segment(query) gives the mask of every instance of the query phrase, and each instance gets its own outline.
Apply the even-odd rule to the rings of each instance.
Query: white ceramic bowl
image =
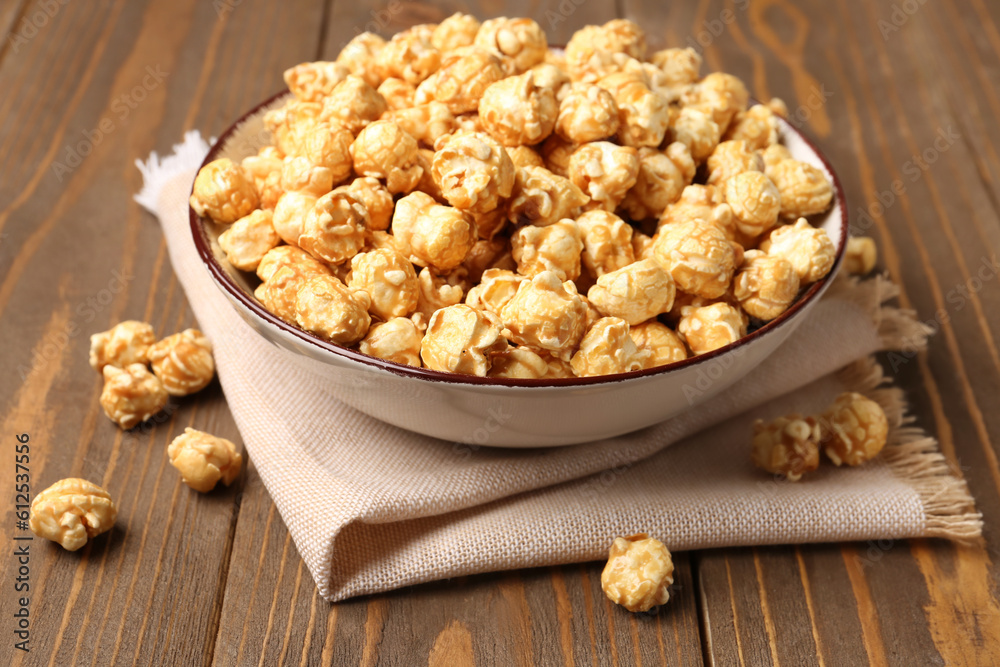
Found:
[[[831,167],[810,142],[791,125],[782,122],[783,141],[795,157],[823,169],[834,185],[834,206],[817,223],[824,227],[837,248],[837,261],[827,278],[809,286],[787,312],[736,342],[716,351],[658,368],[608,376],[547,380],[513,380],[472,377],[400,365],[337,346],[272,316],[253,296],[257,276],[233,269],[216,241],[222,228],[190,211],[191,228],[197,247],[213,279],[246,322],[273,344],[299,354],[328,379],[331,392],[347,404],[396,426],[443,439],[483,446],[535,447],[568,445],[619,435],[666,420],[721,392],[748,373],[781,345],[830,284],[841,263],[848,234],[847,208],[841,185]],[[272,142],[262,120],[264,112],[283,103],[288,92],[271,98],[241,118],[214,144],[204,163],[223,157],[238,161]]]

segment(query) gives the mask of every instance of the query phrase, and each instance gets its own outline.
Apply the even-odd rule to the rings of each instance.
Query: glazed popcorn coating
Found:
[[[774,144],[759,152],[764,163],[764,171],[770,178],[774,169],[779,163],[787,159],[793,159],[791,152],[787,147],[781,144]]]
[[[621,205],[631,218],[636,221],[658,217],[668,205],[678,200],[685,187],[691,182],[695,173],[695,165],[687,146],[675,141],[664,152],[651,148],[639,148],[637,155],[639,167],[636,183],[627,193]]]
[[[280,200],[280,196],[287,192],[299,192],[319,197],[331,191],[333,184],[333,175],[329,168],[315,165],[308,158],[287,156],[282,161],[278,182],[280,193],[276,201]]]
[[[545,377],[549,371],[549,366],[548,362],[532,350],[522,347],[509,347],[502,352],[492,356],[492,364],[487,377],[521,379],[539,379]]]
[[[882,407],[874,401],[858,393],[846,392],[839,395],[831,407],[825,412],[821,423],[823,451],[834,464],[856,466],[871,460],[879,454],[886,444],[888,436],[888,420]]]
[[[762,151],[779,141],[779,124],[776,115],[768,106],[757,104],[747,110],[737,113],[726,133],[725,140],[743,140],[753,150]]]
[[[168,394],[160,380],[141,363],[134,363],[122,368],[106,364],[103,369],[104,385],[100,398],[100,402],[106,415],[123,429],[128,430],[157,414],[165,407],[168,401]]]
[[[359,76],[349,75],[334,87],[330,94],[323,99],[322,120],[334,121],[347,128],[352,134],[356,135],[369,124],[379,119],[387,109],[387,103],[374,87]]]
[[[640,147],[655,147],[662,143],[670,122],[669,100],[662,95],[653,91],[642,81],[627,73],[617,72],[604,77],[597,83],[612,93],[619,112],[619,129],[617,135],[619,142],[627,146]]]
[[[332,91],[335,85],[346,78],[350,73],[350,69],[343,64],[336,62],[317,61],[302,63],[286,70],[284,74],[284,79],[288,87],[298,100],[306,102],[319,102]]]
[[[445,56],[440,69],[417,87],[414,99],[415,104],[419,105],[434,101],[444,103],[451,113],[456,115],[477,111],[481,103],[481,99],[490,85],[501,80],[505,76],[501,60],[487,50],[479,48],[468,48]]]
[[[515,178],[515,167],[503,147],[489,135],[481,132],[459,131],[449,137],[445,143],[435,152],[432,163],[432,174],[446,200],[454,207],[478,213],[483,213],[496,209],[501,199],[511,196]]]
[[[617,537],[610,548],[608,561],[601,575],[601,587],[610,600],[632,612],[644,612],[656,606],[665,604],[669,599],[674,569],[670,553],[664,544],[642,533],[626,537]]]
[[[443,53],[473,44],[481,25],[478,19],[468,14],[457,12],[443,20],[433,31],[431,38],[432,45]]]
[[[545,350],[562,359],[568,360],[585,333],[587,326],[587,303],[577,292],[571,281],[562,281],[557,274],[551,271],[544,271],[520,284],[516,293],[502,308],[503,325],[510,331],[510,340],[519,345],[525,345],[537,350]]]
[[[694,108],[686,107],[682,108],[670,126],[672,141],[677,141],[687,146],[695,162],[699,164],[707,159],[713,152],[720,141],[722,133],[719,125],[714,121],[710,115]]]
[[[804,218],[800,218],[794,225],[785,225],[774,229],[766,240],[760,243],[759,248],[772,256],[780,257],[790,262],[798,275],[801,284],[805,285],[818,281],[827,275],[832,268],[836,258],[836,248],[823,228],[813,228]]]
[[[632,227],[615,214],[602,210],[590,210],[577,217],[577,227],[580,231],[583,244],[582,260],[591,276],[598,278],[606,273],[620,269],[635,262],[631,241],[635,233]]]
[[[451,283],[446,277],[436,275],[427,268],[423,268],[418,275],[419,294],[418,298],[417,311],[422,317],[425,323],[439,309],[461,303],[464,293],[463,285]]]
[[[280,267],[293,267],[301,273],[317,272],[330,274],[329,268],[303,250],[295,246],[279,246],[268,251],[261,260],[256,269],[257,276],[263,281],[268,280]]]
[[[400,253],[419,266],[431,266],[441,273],[460,265],[476,240],[471,216],[456,208],[438,204],[430,196],[420,192],[414,192],[398,201],[393,215],[392,230]]]
[[[366,228],[370,231],[386,231],[390,226],[394,207],[393,196],[378,179],[371,177],[361,177],[353,179],[350,184],[337,187],[335,191],[345,193],[352,197],[364,206],[366,213]]]
[[[378,87],[382,81],[380,74],[376,65],[376,57],[387,42],[379,35],[369,32],[365,32],[357,35],[348,42],[340,52],[335,62],[344,67],[352,74],[363,79],[367,84],[373,87]]]
[[[740,140],[730,140],[719,143],[708,158],[706,163],[708,172],[707,185],[725,186],[728,180],[739,174],[752,171],[763,172],[763,161],[759,154],[748,146],[747,142]]]
[[[583,243],[580,232],[575,222],[569,219],[564,219],[554,224],[543,227],[527,225],[517,230],[511,237],[512,254],[520,274],[531,277],[543,272],[553,272],[562,280],[575,280],[580,274]]]
[[[420,355],[425,366],[430,369],[480,376],[486,376],[492,364],[491,356],[505,350],[509,344],[501,333],[502,326],[499,318],[491,313],[474,309],[464,304],[457,304],[437,310],[430,319],[425,335],[421,342]]]
[[[699,82],[691,86],[686,92],[683,99],[685,107],[702,111],[710,115],[712,119],[724,133],[737,113],[746,110],[749,99],[749,93],[741,80],[734,76],[726,73],[716,72],[708,75]]]
[[[252,180],[240,166],[235,164],[229,158],[221,158],[206,165],[198,172],[190,199],[190,205],[199,216],[208,217],[219,224],[230,224],[259,207],[260,202]]]
[[[377,249],[355,255],[350,262],[352,269],[348,286],[353,290],[364,290],[371,298],[370,313],[379,319],[386,320],[396,317],[407,316],[416,309],[419,293],[419,286],[417,276],[412,264],[400,254],[390,249]]]
[[[699,79],[702,62],[702,56],[692,48],[687,48],[671,48],[658,51],[651,56],[650,61],[661,70],[668,85],[675,86],[681,86],[694,83]]]
[[[548,44],[544,31],[534,20],[526,18],[511,18],[502,17],[484,21],[476,35],[474,42],[475,46],[485,49],[498,56],[504,62],[508,74],[516,74],[524,72],[545,60]]]
[[[418,163],[423,171],[421,178],[414,191],[424,193],[430,196],[439,203],[447,203],[440,188],[434,180],[432,172],[432,166],[434,151],[426,148],[420,148],[418,152]]]
[[[718,302],[706,306],[685,308],[677,328],[678,333],[682,336],[692,353],[698,355],[706,353],[732,343],[746,335],[747,322],[745,316],[733,306],[723,302]]]
[[[185,396],[199,391],[209,384],[214,377],[215,367],[211,343],[198,329],[189,329],[167,337],[150,347],[148,353],[149,360],[154,373],[168,393],[173,396]]]
[[[642,369],[644,365],[644,355],[640,355],[639,351],[629,334],[629,324],[618,317],[605,317],[596,321],[588,330],[581,341],[578,351],[572,356],[571,367],[576,377],[584,377],[629,372]]]
[[[669,272],[678,288],[692,294],[706,298],[719,298],[728,289],[738,262],[733,245],[716,226],[695,220],[662,226],[654,245],[654,258]]]
[[[546,62],[536,65],[530,70],[534,76],[534,81],[537,86],[548,88],[554,93],[557,100],[561,100],[566,91],[565,90],[571,82],[569,75],[561,68],[551,63]]]
[[[645,259],[649,259],[654,257],[653,249],[654,245],[654,239],[638,230],[633,230],[631,242],[634,257],[636,260]],[[586,249],[584,258],[586,262]]]
[[[359,350],[363,353],[389,361],[418,368],[421,368],[420,350],[423,334],[411,320],[405,317],[395,317],[383,322],[373,324],[366,335],[359,343]]]
[[[268,311],[286,321],[292,323],[296,323],[295,306],[298,290],[307,278],[316,275],[332,275],[328,267],[310,257],[315,264],[296,262],[281,264],[277,265],[264,282],[258,286],[254,293],[255,297],[263,304]]]
[[[795,219],[821,213],[829,208],[833,195],[832,185],[821,170],[807,163],[792,159],[786,159],[776,164],[767,174],[775,184],[779,192],[781,200],[781,213],[783,217]]]
[[[122,368],[136,363],[143,364],[148,361],[148,349],[156,340],[153,328],[150,324],[141,321],[129,320],[119,323],[109,330],[91,335],[89,359],[90,366],[100,372],[105,366],[110,365]]]
[[[533,148],[529,146],[517,146],[513,147],[504,147],[516,168],[533,167],[545,167],[544,161],[540,154]]]
[[[332,179],[332,186],[341,183],[352,174],[351,149],[354,136],[348,129],[336,122],[307,119],[296,124],[279,147],[288,155],[304,157],[316,166],[329,168]]]
[[[491,268],[484,271],[480,282],[469,290],[465,300],[466,304],[477,309],[491,312],[500,315],[504,306],[514,297],[520,284],[528,280],[525,276],[507,270]]]
[[[213,489],[220,480],[227,487],[238,477],[242,463],[242,458],[231,441],[189,427],[169,444],[167,452],[171,465],[179,471],[185,484],[191,488],[202,493],[207,493]]]
[[[336,265],[348,260],[360,251],[366,240],[366,221],[367,213],[363,205],[358,200],[342,191],[329,193],[318,199],[306,217],[301,235],[298,240],[298,245],[318,259]]]
[[[819,450],[820,428],[814,419],[797,414],[793,414],[768,422],[759,419],[753,424],[752,459],[755,466],[767,472],[783,475],[790,481],[799,481],[803,474],[815,470],[819,464]]]
[[[559,102],[559,109],[555,128],[555,132],[568,142],[577,144],[591,142],[610,138],[618,132],[619,122],[618,107],[611,93],[598,85],[586,83],[573,83]]]
[[[734,279],[733,292],[743,310],[751,316],[769,322],[788,309],[798,293],[800,279],[791,264],[782,258],[771,256],[759,250],[751,250],[746,252],[743,264]]]
[[[638,350],[645,360],[643,368],[653,368],[683,360],[688,358],[688,351],[681,337],[667,326],[655,320],[646,322],[630,327],[630,334]]]
[[[781,206],[780,194],[772,181],[761,171],[746,171],[727,180],[725,186],[725,198],[733,213],[737,229],[743,234],[749,237],[757,237],[770,229],[777,223]]]
[[[370,298],[366,292],[349,290],[339,279],[329,275],[318,274],[305,277],[296,291],[295,308],[295,321],[302,328],[340,345],[351,345],[363,338],[368,331],[371,321],[368,311],[370,304]]]
[[[874,269],[877,259],[877,248],[874,239],[862,236],[849,238],[845,252],[844,267],[849,274],[856,275],[866,275]]]
[[[654,260],[648,259],[635,262],[617,270],[604,274],[597,279],[597,283],[588,291],[587,298],[602,315],[619,318],[631,325],[637,325],[671,310],[675,295],[675,287],[671,276]]]
[[[264,255],[279,244],[281,240],[274,228],[272,211],[258,210],[238,220],[221,234],[218,239],[220,246],[225,253],[229,262],[238,269],[245,271],[255,271]]]
[[[427,78],[439,68],[441,61],[441,52],[432,45],[433,26],[428,25],[418,25],[398,33],[391,38],[376,55],[375,65],[379,74],[383,80],[390,77],[400,78],[415,86]]]
[[[570,180],[592,199],[593,207],[611,211],[615,210],[627,193],[635,184],[638,178],[639,164],[636,148],[621,146],[608,142],[600,141],[584,144],[573,152],[569,160],[568,172]]]
[[[383,98],[386,102],[387,110],[395,110],[413,107],[416,90],[416,87],[401,79],[395,77],[391,77],[386,79],[378,86],[377,91]]]
[[[349,149],[354,169],[360,175],[383,179],[390,194],[409,193],[418,184],[423,172],[418,163],[418,142],[395,122],[388,120],[379,120],[370,124],[359,133]]]
[[[30,506],[29,527],[35,535],[59,544],[68,551],[76,551],[85,545],[89,539],[112,529],[117,516],[117,509],[108,492],[101,487],[86,480],[78,478],[69,478],[58,481],[34,497]]]
[[[701,221],[716,227],[731,241],[736,240],[738,232],[732,209],[724,200],[723,195],[716,187],[693,184],[685,187],[677,201],[670,204],[664,209],[659,221],[659,230],[671,224],[695,221]]]
[[[304,137],[303,129],[318,121],[322,111],[322,102],[305,102],[294,98],[287,100],[283,106],[268,110],[263,117],[264,124],[273,136],[275,146],[282,157],[286,155],[293,146],[293,139],[300,139]]]
[[[574,81],[594,82],[617,68],[615,55],[624,54],[638,60],[644,60],[646,51],[646,40],[643,31],[634,22],[622,19],[614,19],[601,26],[589,25],[575,32],[565,47],[565,61],[566,67]]]
[[[283,165],[283,154],[273,146],[268,146],[260,149],[257,155],[251,155],[243,159],[240,164],[247,176],[252,180],[259,199],[261,208],[273,210],[279,198],[284,191],[280,183],[280,175]]]
[[[483,273],[487,270],[492,268],[510,270],[515,270],[516,266],[511,253],[510,239],[506,237],[500,237],[492,240],[481,239],[477,241],[467,255],[460,268],[466,271],[466,277],[470,284],[477,284],[481,281]]]
[[[513,224],[528,224],[536,226],[547,226],[566,218],[576,217],[581,207],[589,201],[589,197],[568,179],[557,175],[542,167],[516,168],[514,187],[507,205],[507,217]]]
[[[479,239],[492,240],[496,238],[507,238],[500,233],[506,229],[508,220],[507,219],[508,211],[506,205],[502,205],[492,210],[482,213],[469,211],[472,218],[476,234]]]
[[[560,107],[552,90],[535,84],[533,72],[529,71],[523,74],[500,80],[486,88],[479,103],[479,114],[486,131],[504,146],[534,145],[541,142],[553,132]]]
[[[564,177],[569,177],[569,162],[572,155],[579,147],[579,144],[570,143],[560,137],[556,134],[553,134],[540,145],[539,150],[544,162],[544,166],[554,173]]]
[[[386,112],[381,118],[395,123],[420,143],[429,146],[433,146],[437,140],[443,136],[453,133],[456,129],[456,119],[443,102],[431,101],[424,104]]]

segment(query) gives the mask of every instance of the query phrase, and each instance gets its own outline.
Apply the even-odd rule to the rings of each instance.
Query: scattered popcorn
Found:
[[[103,369],[104,385],[100,398],[101,405],[106,415],[123,429],[128,430],[159,413],[166,406],[169,397],[167,392],[159,378],[152,374],[143,363],[134,363],[121,368],[107,364]]]
[[[876,457],[886,445],[888,434],[888,421],[884,411],[878,403],[858,393],[847,392],[838,396],[834,403],[824,414],[821,421],[823,451],[832,462],[839,466],[845,464],[851,466],[860,465]]]
[[[816,420],[795,413],[768,423],[758,419],[754,424],[752,459],[755,466],[767,472],[784,475],[789,481],[799,481],[804,473],[815,470],[819,464],[819,452],[820,428]]]
[[[231,441],[191,428],[186,428],[183,434],[176,437],[170,444],[167,451],[171,465],[180,472],[183,482],[191,488],[202,493],[209,493],[220,480],[227,487],[238,477],[242,463],[242,458]]]
[[[57,482],[35,496],[30,506],[29,527],[34,534],[57,543],[68,551],[75,551],[83,547],[88,540],[112,529],[117,516],[117,508],[106,490],[84,479],[68,478]]]
[[[611,601],[634,613],[645,612],[656,606],[666,604],[670,596],[669,588],[673,583],[674,568],[670,552],[663,543],[642,532],[628,537],[617,537],[610,548],[608,561],[601,575],[602,589]]]
[[[849,274],[858,275],[865,275],[870,273],[874,270],[877,259],[877,248],[874,240],[870,237],[852,237],[848,239],[844,261],[844,268]]]
[[[148,349],[156,340],[153,327],[145,322],[130,320],[121,322],[108,331],[92,335],[89,359],[90,366],[100,372],[108,365],[123,368],[135,363],[144,364],[148,362]]]
[[[208,385],[214,377],[215,369],[212,346],[206,337],[197,329],[188,329],[182,332],[172,335],[156,343],[149,348],[148,357],[154,373],[161,382],[167,393],[174,396],[185,396],[199,391]]]

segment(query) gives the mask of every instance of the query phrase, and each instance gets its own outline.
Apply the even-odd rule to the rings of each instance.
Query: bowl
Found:
[[[786,312],[734,343],[715,351],[657,368],[607,376],[541,380],[497,379],[460,375],[400,365],[336,345],[285,322],[266,310],[252,295],[259,281],[255,275],[238,271],[228,263],[217,239],[224,228],[189,211],[193,239],[208,272],[242,318],[259,334],[278,347],[291,351],[325,380],[331,394],[347,404],[378,419],[408,430],[470,446],[539,447],[570,445],[624,434],[671,418],[716,395],[746,375],[779,348],[829,286],[841,264],[848,235],[847,208],[841,185],[832,168],[811,142],[787,122],[781,121],[782,140],[794,156],[823,170],[832,183],[835,195],[832,209],[811,221],[826,230],[838,250],[834,267],[826,278],[809,286]],[[202,165],[226,156],[237,162],[272,142],[263,120],[264,112],[284,104],[288,91],[270,98],[244,115],[215,142]]]

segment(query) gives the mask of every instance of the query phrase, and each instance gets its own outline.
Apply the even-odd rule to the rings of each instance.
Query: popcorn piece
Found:
[[[199,216],[208,217],[219,224],[230,224],[249,214],[260,206],[259,198],[252,181],[239,165],[234,164],[229,158],[221,158],[206,165],[198,172],[190,199],[190,205]]]
[[[281,240],[273,226],[273,215],[271,211],[258,210],[238,220],[221,234],[218,239],[220,246],[226,254],[228,261],[236,268],[245,271],[255,271],[264,255],[279,244]]]
[[[684,309],[677,330],[684,339],[693,354],[698,355],[712,351],[733,343],[746,335],[747,320],[739,310],[726,303],[720,302],[700,307],[689,307]]]
[[[727,179],[725,186],[725,197],[735,217],[735,225],[741,233],[752,238],[759,236],[770,229],[777,223],[781,204],[780,194],[771,180],[761,171],[748,171]]]
[[[832,268],[836,257],[836,249],[824,229],[812,227],[804,218],[800,218],[794,225],[781,226],[773,230],[767,239],[760,243],[760,249],[772,256],[779,257],[789,261],[798,275],[801,284],[805,285],[818,281],[827,275]]]
[[[639,166],[636,184],[628,191],[621,205],[633,220],[638,221],[659,216],[669,204],[678,200],[685,187],[693,180],[696,168],[688,147],[678,142],[674,142],[668,146],[665,152],[650,148],[639,148],[637,155]]]
[[[434,30],[431,37],[432,45],[443,53],[473,44],[481,25],[477,18],[468,14],[457,12],[442,21]]]
[[[100,402],[106,415],[123,429],[128,430],[157,414],[165,407],[168,401],[168,394],[160,380],[141,363],[134,363],[122,368],[106,364],[103,369],[104,385],[100,398]]]
[[[549,371],[549,364],[541,356],[527,348],[521,347],[509,347],[504,351],[492,356],[492,365],[488,373],[488,377],[501,378],[524,379],[539,379],[545,377]]]
[[[594,82],[617,69],[616,54],[624,54],[641,61],[645,59],[646,47],[646,40],[642,29],[632,21],[621,19],[614,19],[601,26],[588,25],[573,34],[565,49],[566,67],[574,81]]]
[[[319,197],[331,191],[333,184],[333,175],[329,168],[315,165],[307,158],[288,156],[282,161],[279,182],[281,194],[288,192],[299,192]]]
[[[568,218],[544,227],[527,225],[517,230],[511,237],[512,255],[517,264],[518,272],[531,278],[543,272],[553,272],[562,280],[573,280],[580,276],[581,254],[584,246],[578,229],[575,222]]]
[[[544,161],[540,154],[531,147],[527,146],[515,146],[513,147],[505,147],[507,152],[515,167],[520,168],[529,167],[545,167]]]
[[[793,159],[792,155],[789,149],[781,144],[773,144],[760,152],[764,165],[764,171],[770,178],[774,169],[779,163],[787,159]]]
[[[279,199],[272,215],[272,224],[276,232],[283,241],[289,244],[298,245],[299,239],[303,232],[306,219],[314,208],[317,202],[317,196],[302,192],[286,192]]]
[[[630,327],[630,334],[640,354],[644,353],[645,363],[643,368],[653,368],[683,360],[688,358],[688,351],[681,337],[667,326],[655,320],[635,325]]]
[[[626,537],[619,537],[614,540],[610,550],[608,562],[601,575],[602,588],[609,599],[632,612],[644,612],[656,606],[665,604],[669,599],[674,569],[670,553],[663,544],[643,533]]]
[[[807,163],[792,159],[787,159],[776,164],[768,174],[778,189],[781,200],[781,216],[794,219],[821,213],[829,208],[833,195],[832,185],[821,170]]]
[[[662,143],[670,122],[669,100],[662,95],[651,90],[644,81],[624,72],[617,72],[604,77],[599,81],[599,85],[612,93],[619,112],[619,129],[617,137],[621,144],[636,147],[656,147]]]
[[[400,78],[415,86],[437,71],[441,62],[441,53],[433,46],[432,39],[434,27],[429,25],[416,25],[393,36],[389,42],[377,53],[375,61],[376,68],[383,80],[389,77]]]
[[[368,311],[370,304],[370,298],[366,292],[349,290],[342,282],[333,276],[318,274],[304,278],[296,293],[295,308],[295,322],[304,329],[342,345],[351,345],[363,338],[368,331],[371,321]]]
[[[344,181],[351,175],[352,165],[350,151],[354,137],[350,131],[338,123],[313,119],[304,119],[294,124],[280,139],[276,138],[279,148],[289,156],[302,156],[314,165],[328,168],[332,177],[331,187]]]
[[[318,200],[312,210],[307,214],[298,243],[305,250],[318,259],[334,264],[340,264],[357,254],[365,244],[367,210],[358,200],[342,191],[326,194]]]
[[[734,76],[726,73],[717,72],[708,75],[700,82],[690,87],[683,97],[684,107],[702,111],[710,115],[720,129],[724,133],[737,113],[746,110],[749,99],[749,93],[741,80]]]
[[[427,194],[420,192],[414,192],[398,201],[393,216],[392,229],[400,253],[419,266],[430,266],[439,271],[446,271],[460,265],[476,240],[471,216],[459,209],[438,204]]]
[[[383,119],[395,122],[401,128],[418,141],[432,147],[438,139],[455,131],[457,126],[455,118],[444,103],[435,101],[407,108],[390,111],[383,115]]]
[[[654,257],[671,275],[678,288],[695,295],[707,298],[718,298],[727,291],[738,263],[737,255],[733,245],[717,227],[696,220],[663,226],[659,232],[654,247]]]
[[[506,227],[507,221],[507,209],[505,205],[484,213],[470,212],[477,237],[481,239],[493,240]]]
[[[580,207],[590,200],[573,182],[557,175],[542,167],[516,168],[514,187],[507,208],[507,217],[514,224],[529,224],[537,226],[547,226],[555,223],[564,218],[574,218],[579,212]]]
[[[557,100],[561,100],[564,93],[564,88],[570,84],[571,80],[569,76],[564,69],[550,63],[542,63],[535,66],[529,70],[533,73],[535,84],[540,87],[549,88],[555,95]]]
[[[427,268],[423,268],[418,275],[419,293],[418,298],[417,313],[421,314],[426,321],[439,309],[458,304],[462,301],[464,290],[461,285],[451,283],[443,277],[434,274]]]
[[[768,322],[777,317],[789,307],[796,297],[799,287],[799,278],[791,264],[782,258],[771,256],[759,250],[746,251],[744,263],[734,278],[733,291],[742,308],[751,316]]]
[[[629,326],[627,322],[617,317],[603,317],[591,326],[581,341],[579,349],[571,358],[571,367],[576,377],[585,377],[629,372],[642,369],[645,361],[629,334]]]
[[[463,304],[456,304],[436,311],[430,319],[426,333],[421,343],[420,355],[426,367],[430,369],[485,377],[491,366],[491,355],[503,352],[509,344],[501,333],[502,326],[499,318],[492,313],[480,311]]]
[[[814,471],[819,466],[819,450],[820,428],[814,419],[796,414],[792,414],[767,423],[758,419],[754,424],[752,459],[755,466],[770,473],[783,475],[790,481],[799,481],[804,473]]]
[[[633,263],[635,259],[631,242],[635,233],[632,227],[615,214],[602,210],[590,210],[577,217],[577,226],[580,231],[584,246],[582,260],[591,275],[596,278]]]
[[[352,270],[348,284],[352,290],[364,290],[371,298],[370,313],[383,320],[407,316],[415,310],[418,302],[419,288],[417,276],[412,264],[397,252],[389,249],[379,249],[355,255],[351,261]]]
[[[366,228],[371,231],[386,231],[390,226],[394,207],[393,196],[378,179],[371,177],[360,177],[353,180],[350,184],[338,187],[335,192],[342,192],[352,197],[364,206],[366,213]]]
[[[347,69],[352,74],[363,79],[367,84],[373,87],[378,87],[382,81],[380,74],[376,65],[377,56],[387,42],[379,35],[369,32],[365,32],[357,35],[348,42],[341,51],[336,59],[336,63]]]
[[[148,349],[156,340],[153,328],[150,324],[140,321],[131,320],[121,322],[107,331],[92,335],[90,339],[91,343],[89,358],[90,366],[101,373],[106,365],[110,365],[122,368],[136,363],[145,364],[148,360]]]
[[[486,132],[479,116],[478,111],[474,113],[467,113],[456,116],[457,131],[482,132]]]
[[[263,257],[256,270],[258,277],[263,281],[267,281],[276,270],[282,267],[293,267],[301,273],[330,273],[329,268],[300,248],[293,246],[279,246],[268,251]]]
[[[479,106],[480,117],[487,132],[505,146],[534,145],[548,137],[553,131],[559,111],[559,104],[552,89],[535,85],[533,72],[529,71],[521,75],[509,77],[492,84],[484,91]]]
[[[544,161],[544,166],[557,175],[569,178],[569,162],[572,155],[579,147],[579,145],[567,142],[556,134],[553,134],[540,145],[540,152]]]
[[[434,151],[426,148],[420,148],[418,152],[418,163],[423,171],[421,178],[414,191],[424,193],[430,196],[438,203],[447,203],[440,188],[433,178],[432,170],[432,166]]]
[[[374,87],[358,76],[350,75],[334,87],[330,94],[324,98],[321,119],[334,121],[346,127],[352,134],[356,135],[369,124],[379,119],[387,109],[387,103]]]
[[[722,132],[719,126],[709,114],[690,107],[686,107],[681,109],[671,126],[671,132],[672,140],[682,143],[688,147],[695,162],[699,164],[706,160],[714,151],[720,140]]]
[[[873,238],[863,237],[852,237],[848,239],[844,263],[845,270],[850,274],[859,275],[866,275],[874,269],[877,259],[877,248]]]
[[[621,202],[630,188],[634,186],[638,178],[639,162],[636,149],[631,147],[619,146],[609,142],[599,141],[582,145],[570,156],[568,169],[570,180],[591,197],[593,206],[612,212]]]
[[[487,270],[493,268],[515,270],[516,266],[511,253],[510,239],[506,237],[500,237],[492,240],[481,239],[477,241],[467,255],[461,266],[467,273],[467,280],[472,284],[477,284],[481,281],[483,273]]]
[[[671,48],[655,52],[651,57],[650,61],[662,71],[668,84],[672,86],[682,86],[695,83],[698,79],[703,58],[692,48]]]
[[[719,143],[707,160],[708,177],[707,184],[723,187],[730,179],[739,174],[746,172],[763,172],[763,161],[759,154],[749,147],[745,141],[737,140],[731,140]]]
[[[544,61],[548,45],[544,31],[534,20],[526,18],[512,18],[500,17],[483,22],[475,38],[474,44],[491,52],[500,57],[511,74],[521,73]]]
[[[779,141],[779,125],[776,115],[768,106],[758,104],[743,112],[737,113],[725,135],[725,140],[743,140],[753,150],[762,151]]]
[[[86,480],[77,478],[68,478],[57,482],[35,496],[30,506],[29,527],[35,535],[59,544],[68,551],[76,551],[85,545],[89,539],[112,529],[117,516],[117,509],[108,492],[101,487]]]
[[[649,259],[654,257],[653,249],[654,243],[654,239],[638,230],[633,230],[631,242],[633,255],[636,260]],[[584,259],[586,263],[587,251],[585,248]],[[585,244],[587,242],[585,237]]]
[[[172,335],[156,343],[149,348],[148,355],[153,372],[162,383],[165,390],[172,396],[185,396],[199,391],[208,385],[214,377],[215,369],[211,343],[198,329],[188,329],[182,332]]]
[[[579,144],[611,138],[619,131],[619,111],[615,99],[609,91],[595,84],[581,83],[574,83],[569,88],[567,93],[560,100],[555,132],[568,142]]]
[[[279,150],[271,145],[260,149],[257,155],[248,156],[241,161],[241,166],[245,174],[250,177],[258,194],[261,208],[273,210],[279,198],[284,191],[280,184],[280,175],[283,165],[283,156]]]
[[[480,282],[469,290],[465,300],[466,304],[477,309],[491,312],[500,315],[504,306],[514,297],[520,284],[529,279],[508,270],[491,268],[484,271]]]
[[[191,488],[202,493],[209,493],[220,480],[227,487],[238,477],[242,463],[242,458],[231,441],[189,427],[171,442],[167,451],[171,465],[180,472],[183,482]]]
[[[365,337],[359,344],[359,350],[363,353],[389,361],[418,368],[421,368],[420,349],[423,334],[410,319],[403,317],[396,317],[383,322],[373,324]]]
[[[292,323],[296,323],[295,306],[298,290],[307,279],[316,275],[332,276],[331,271],[327,266],[310,257],[315,264],[300,262],[294,262],[277,265],[270,273],[265,281],[256,289],[254,293],[268,311],[286,321]]]
[[[359,133],[349,149],[355,171],[361,175],[385,179],[388,191],[394,194],[411,192],[420,180],[423,171],[418,162],[418,142],[396,123],[388,120],[379,120],[370,124]]]
[[[696,184],[685,186],[679,199],[665,208],[660,218],[659,225],[660,230],[672,224],[696,221],[701,221],[717,227],[731,241],[736,240],[738,231],[732,209],[724,200],[720,191],[713,186],[706,186]]]
[[[432,164],[432,174],[443,195],[452,206],[477,213],[484,213],[497,208],[501,198],[509,197],[513,190],[515,175],[514,166],[503,147],[486,133],[459,131],[449,137],[446,143],[435,152]]]
[[[504,73],[501,60],[487,50],[480,48],[470,48],[445,56],[440,69],[417,88],[414,100],[417,105],[435,101],[445,104],[451,113],[456,115],[475,111],[479,108],[484,92],[490,85],[503,79]]]
[[[886,445],[888,434],[888,422],[885,412],[878,403],[858,393],[846,392],[837,397],[833,405],[825,412],[821,423],[823,451],[832,462],[839,466],[845,464],[853,467],[874,459]]]
[[[538,350],[546,350],[563,360],[568,360],[586,332],[587,322],[587,305],[571,281],[562,281],[556,273],[544,270],[530,280],[520,284],[516,293],[503,307],[501,314],[504,326],[510,331],[510,340],[519,345],[526,345]]]
[[[669,273],[653,260],[649,259],[636,262],[614,271],[601,275],[587,294],[588,299],[602,315],[624,319],[629,325],[638,325],[663,313],[669,312],[673,304],[675,293],[675,286]]]
[[[319,102],[332,91],[335,85],[346,78],[351,71],[345,65],[335,62],[318,61],[302,63],[286,70],[284,74],[284,79],[288,87],[298,100],[306,102]]]
[[[386,79],[378,86],[377,91],[383,98],[386,102],[387,110],[397,110],[413,107],[416,87],[399,78],[391,77]]]

